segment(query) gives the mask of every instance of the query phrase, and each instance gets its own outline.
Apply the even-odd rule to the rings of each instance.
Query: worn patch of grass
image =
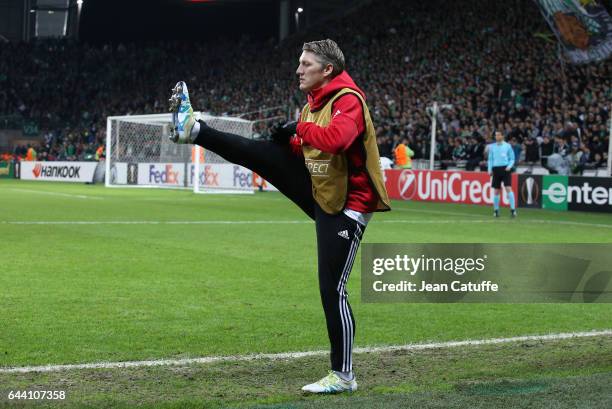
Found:
[[[2,389],[65,390],[69,398],[60,405],[70,408],[91,407],[101,408],[130,407],[157,408],[320,408],[377,408],[409,407],[446,407],[505,407],[583,407],[603,407],[604,402],[612,403],[609,386],[612,376],[612,336],[540,342],[533,341],[518,343],[425,350],[358,354],[355,359],[360,389],[353,394],[333,396],[309,396],[301,394],[300,387],[322,376],[327,368],[327,361],[314,357],[291,360],[267,360],[159,367],[115,369],[77,370],[48,373],[0,374]],[[47,407],[57,406],[55,401]]]

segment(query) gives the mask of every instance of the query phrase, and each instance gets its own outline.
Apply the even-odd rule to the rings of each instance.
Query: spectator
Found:
[[[428,158],[431,123],[425,110],[435,102],[453,106],[439,114],[436,156],[443,161],[452,159],[456,143],[448,138],[488,137],[493,128],[503,129],[510,140],[515,137],[519,146],[530,136],[542,139],[542,161],[551,154],[546,140],[559,136],[588,145],[594,162],[596,153],[601,159],[607,154],[610,107],[612,100],[612,60],[580,66],[560,66],[556,45],[533,37],[534,32],[550,30],[531,0],[508,2],[487,2],[479,0],[417,2],[402,0],[372,1],[348,16],[338,18],[334,27],[324,35],[334,38],[352,59],[349,63],[357,83],[368,94],[372,118],[376,126],[381,155],[391,158],[394,138],[408,137],[415,158]],[[0,44],[0,115],[15,115],[37,124],[42,133],[41,157],[81,159],[105,141],[106,116],[166,112],[167,86],[182,78],[189,81],[198,100],[192,102],[204,110],[219,115],[235,115],[247,112],[257,112],[248,120],[278,115],[273,107],[280,107],[282,117],[302,107],[305,101],[292,85],[296,63],[288,63],[303,41],[321,37],[316,27],[310,32],[298,35],[277,46],[274,41],[242,41],[220,40],[209,43],[196,54],[190,52],[195,44],[170,41],[157,43],[103,44],[99,45],[52,39]],[[255,131],[265,137],[267,131],[264,127]],[[564,93],[560,84],[566,83],[568,92]]]
[[[594,158],[594,163],[596,167],[606,167],[607,165],[607,163],[604,157],[599,153],[595,153]]]
[[[522,147],[519,143],[517,138],[516,136],[511,138],[510,143],[511,146],[514,152],[515,159],[514,166],[516,169],[516,166],[520,163],[521,159]]]
[[[466,150],[463,141],[460,137],[456,137],[454,141],[454,148],[452,152],[452,160],[456,162],[459,161],[465,160],[467,155],[466,154]]]
[[[532,164],[539,162],[540,156],[539,147],[535,138],[534,137],[530,137],[525,140],[525,162]]]
[[[541,149],[541,165],[545,167],[547,166],[547,161],[548,157],[554,153],[554,143],[548,135],[544,135],[542,143],[540,147]]]
[[[32,145],[28,145],[25,161],[36,161],[37,159],[37,152]]]
[[[467,161],[466,166],[466,170],[471,171],[477,168],[484,159],[484,145],[479,137],[472,136],[468,140],[467,152],[466,157]]]
[[[412,169],[412,157],[414,156],[414,152],[410,149],[409,145],[408,138],[403,138],[400,144],[397,145],[394,151],[395,165],[396,167],[404,169]]]
[[[562,157],[566,157],[570,152],[570,148],[567,143],[563,136],[557,136],[555,139],[555,144],[553,152],[562,156]]]

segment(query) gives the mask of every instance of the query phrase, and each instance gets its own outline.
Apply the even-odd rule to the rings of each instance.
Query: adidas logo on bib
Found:
[[[343,231],[338,232],[338,236],[339,236],[345,239],[349,240],[349,235],[347,230],[343,230]]]

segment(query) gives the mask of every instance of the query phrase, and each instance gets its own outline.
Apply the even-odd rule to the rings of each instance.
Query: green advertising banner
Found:
[[[568,177],[559,175],[545,175],[542,180],[542,208],[552,210],[567,211],[568,209],[567,195],[568,181]]]
[[[13,178],[14,176],[14,165],[12,162],[0,161],[0,178]]]
[[[37,136],[39,133],[39,128],[37,123],[33,121],[27,121],[29,122],[24,122],[22,129],[23,135],[28,136]]]
[[[362,248],[361,279],[363,303],[409,302],[414,303],[456,303],[460,302],[485,303],[612,303],[612,244],[447,244],[383,244],[365,243]]]

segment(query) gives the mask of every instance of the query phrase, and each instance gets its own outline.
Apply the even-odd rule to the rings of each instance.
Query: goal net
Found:
[[[171,114],[155,114],[150,115],[115,116],[107,118],[106,167],[105,184],[109,187],[152,187],[192,189],[197,193],[253,193],[253,175],[251,171],[243,167],[231,163],[214,153],[198,146],[189,144],[175,144],[168,139],[172,128]],[[196,113],[210,126],[221,131],[228,132],[251,138],[253,134],[254,122],[238,118],[224,117],[214,117]]]

